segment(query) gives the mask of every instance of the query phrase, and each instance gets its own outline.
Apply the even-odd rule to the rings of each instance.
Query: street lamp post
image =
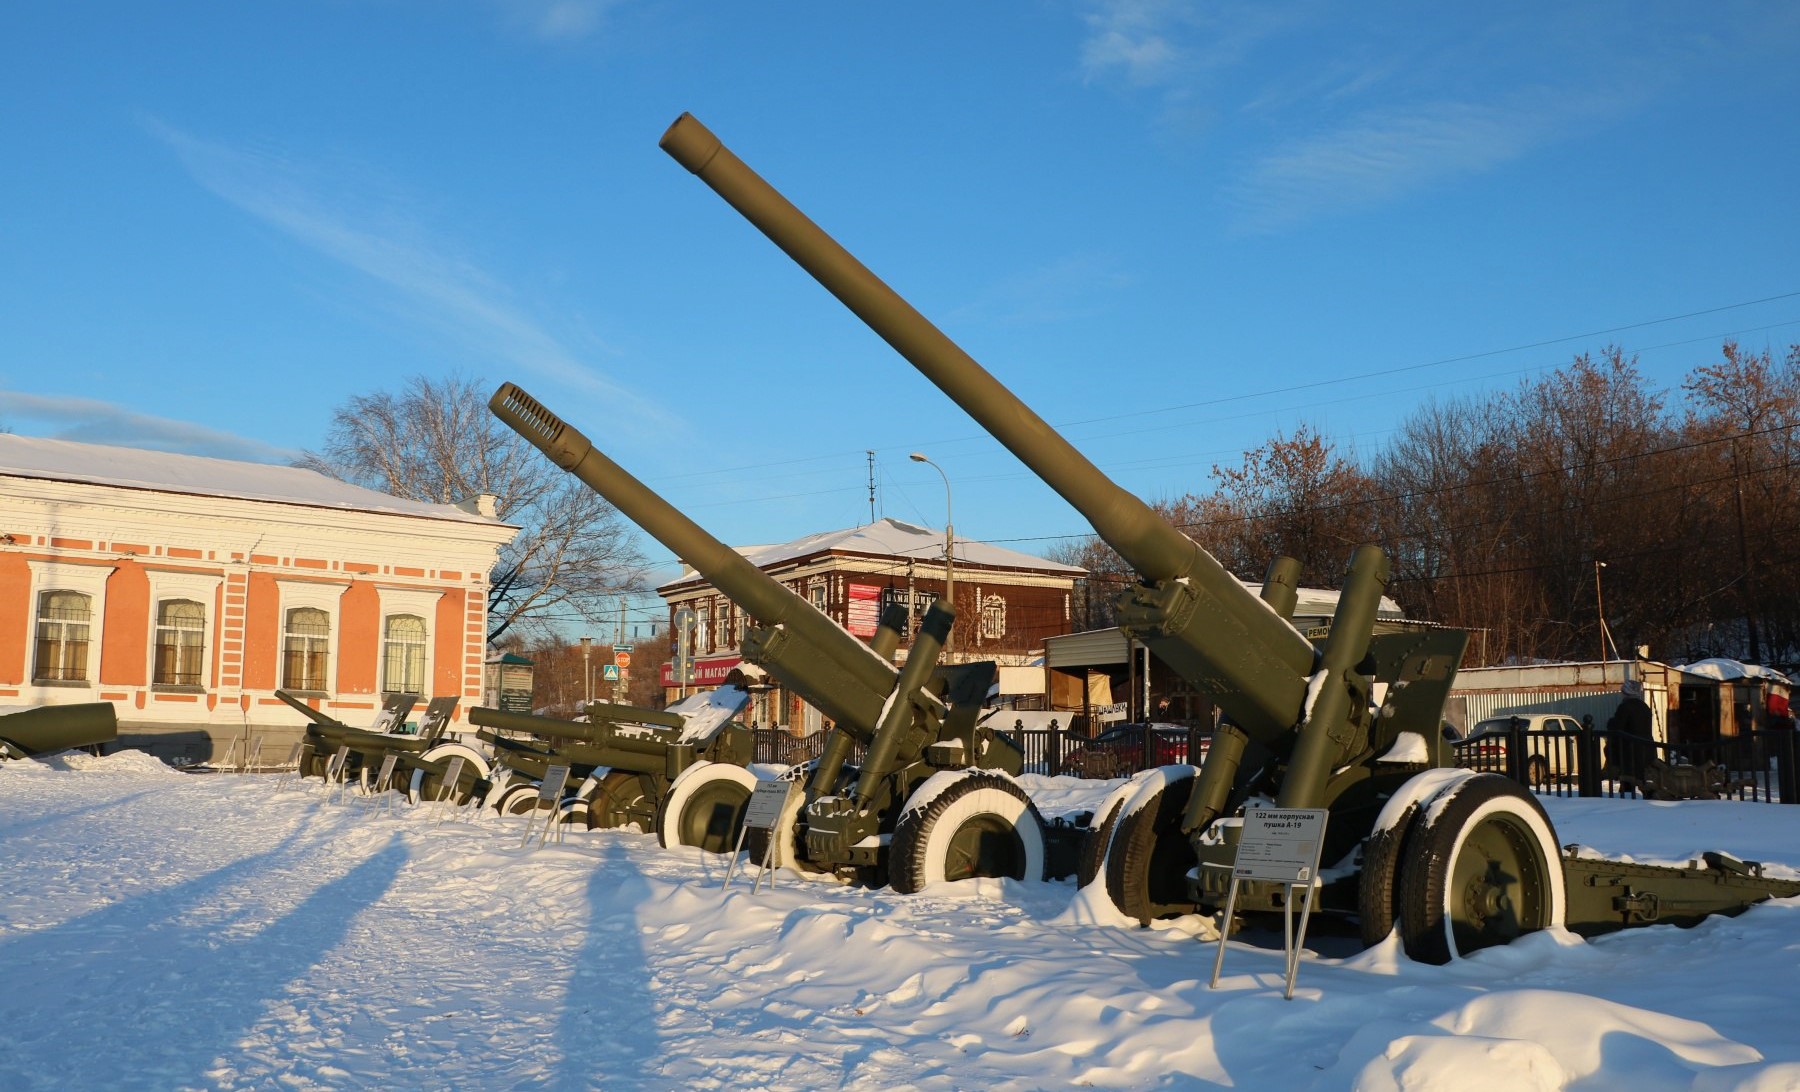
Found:
[[[928,465],[939,472],[944,482],[946,494],[945,565],[945,596],[950,608],[955,609],[953,555],[953,515],[950,483],[944,470],[921,453],[913,453],[908,457],[913,461]],[[943,660],[948,664],[954,635],[954,626],[945,636],[942,649]]]
[[[584,705],[592,703],[591,655],[592,637],[585,636],[580,638],[583,655],[584,677]]]

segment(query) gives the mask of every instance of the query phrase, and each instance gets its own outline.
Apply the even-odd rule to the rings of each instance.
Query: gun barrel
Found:
[[[659,145],[728,202],[1082,514],[1105,540],[1147,581],[1189,579],[1214,601],[1214,606],[1279,660],[1303,676],[1311,671],[1315,653],[1304,637],[1269,611],[1210,555],[1139,499],[1112,481],[942,332],[737,157],[694,117],[684,113],[664,134]]]
[[[488,403],[495,415],[562,467],[612,503],[622,513],[699,572],[765,627],[791,627],[873,693],[884,694],[891,688],[896,670],[800,597],[715,538],[593,446],[586,436],[560,419],[514,384],[504,383]]]

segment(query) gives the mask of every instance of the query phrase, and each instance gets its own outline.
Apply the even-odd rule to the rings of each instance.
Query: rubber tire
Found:
[[[1366,948],[1379,944],[1391,934],[1400,917],[1400,875],[1407,852],[1406,840],[1414,825],[1419,808],[1416,804],[1407,806],[1394,826],[1373,832],[1365,842],[1359,874],[1358,909],[1362,942]]]
[[[1535,788],[1543,788],[1549,784],[1549,773],[1547,760],[1542,755],[1532,755],[1527,758],[1526,766],[1527,784]]]
[[[1104,873],[1106,854],[1120,813],[1131,798],[1145,774],[1136,774],[1103,800],[1097,816],[1099,823],[1083,842],[1078,862],[1077,889],[1086,887]]]
[[[758,779],[747,769],[732,764],[701,761],[691,766],[677,777],[660,807],[656,824],[659,841],[664,848],[692,846],[714,853],[730,853],[735,850],[745,811]],[[696,837],[692,832],[700,816],[691,812],[696,808],[706,811],[704,833]]]
[[[1401,869],[1401,917],[1406,953],[1416,961],[1440,965],[1486,947],[1507,943],[1527,933],[1564,924],[1566,909],[1563,871],[1554,828],[1538,800],[1526,789],[1502,775],[1481,774],[1445,789],[1448,799],[1435,798],[1423,808],[1405,848]],[[1478,892],[1503,912],[1483,916],[1472,904],[1479,878],[1511,866],[1518,874],[1500,873],[1512,882],[1483,885]],[[1469,928],[1469,921],[1491,921],[1479,929]]]
[[[522,815],[535,815],[539,809],[539,789],[536,784],[522,783],[511,786],[505,790],[496,803],[495,809],[501,816]]]
[[[1174,777],[1151,796],[1121,810],[1105,859],[1106,890],[1110,899],[1120,911],[1144,925],[1155,919],[1193,914],[1198,907],[1189,899],[1186,876],[1199,861],[1180,825],[1198,771]]]
[[[1045,867],[1045,840],[1043,819],[1025,791],[1009,778],[997,774],[970,770],[948,785],[924,807],[904,809],[890,842],[889,883],[899,894],[915,893],[928,884],[979,877],[1007,877],[1018,880],[1042,880]]]
[[[622,770],[610,770],[601,779],[588,800],[587,828],[591,830],[621,828],[634,821],[639,822],[641,831],[648,832],[656,826],[657,803],[654,796],[654,779],[649,776]]]

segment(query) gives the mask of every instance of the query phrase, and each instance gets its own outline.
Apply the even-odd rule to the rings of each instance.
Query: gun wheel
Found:
[[[536,814],[541,803],[538,785],[522,783],[511,786],[502,793],[495,806],[497,812],[504,816]]]
[[[1198,865],[1198,857],[1180,825],[1198,772],[1191,766],[1162,767],[1166,774],[1159,786],[1147,781],[1121,810],[1106,851],[1104,872],[1107,894],[1120,911],[1144,924],[1156,919],[1192,913],[1197,909],[1188,891],[1187,874]]]
[[[418,762],[430,764],[417,766],[403,780],[406,794],[412,802],[436,801],[444,790],[445,764],[454,756],[461,755],[465,760],[451,795],[453,804],[463,806],[476,793],[478,786],[488,775],[488,767],[470,747],[456,743],[446,743],[429,748],[417,757]]]
[[[637,823],[639,830],[647,833],[655,827],[657,809],[654,794],[654,780],[648,776],[621,770],[610,770],[601,779],[588,802],[587,825],[589,830],[618,828]]]
[[[1132,776],[1126,783],[1113,790],[1096,810],[1095,817],[1098,821],[1082,844],[1077,870],[1077,888],[1085,887],[1103,874],[1107,851],[1120,814],[1146,776],[1147,771]]]
[[[696,762],[676,778],[658,814],[657,831],[661,844],[666,848],[689,846],[716,853],[730,853],[735,849],[745,810],[756,785],[757,778],[745,768],[728,763]]]
[[[1441,964],[1484,948],[1504,944],[1531,932],[1562,925],[1565,917],[1564,877],[1554,828],[1538,802],[1527,790],[1504,777],[1490,774],[1473,776],[1446,788],[1424,808],[1406,845],[1400,883],[1401,918],[1406,951],[1416,961]]]
[[[1392,931],[1399,917],[1399,895],[1400,871],[1406,845],[1406,838],[1413,825],[1418,808],[1409,805],[1394,825],[1374,831],[1365,844],[1359,876],[1358,911],[1362,943],[1372,947],[1384,940]]]
[[[980,877],[1042,879],[1046,863],[1042,818],[1024,790],[1006,776],[969,770],[957,774],[922,806],[908,806],[902,813],[891,842],[890,883],[900,893],[912,893],[932,883]]]

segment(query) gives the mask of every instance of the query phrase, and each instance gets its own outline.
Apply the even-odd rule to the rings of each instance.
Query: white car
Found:
[[[1574,780],[1578,773],[1581,723],[1567,714],[1545,713],[1517,713],[1492,717],[1478,722],[1459,738],[1452,741],[1459,765],[1480,770],[1504,773],[1508,768],[1507,755],[1514,721],[1522,722],[1527,754],[1524,770],[1527,783],[1534,786]]]

